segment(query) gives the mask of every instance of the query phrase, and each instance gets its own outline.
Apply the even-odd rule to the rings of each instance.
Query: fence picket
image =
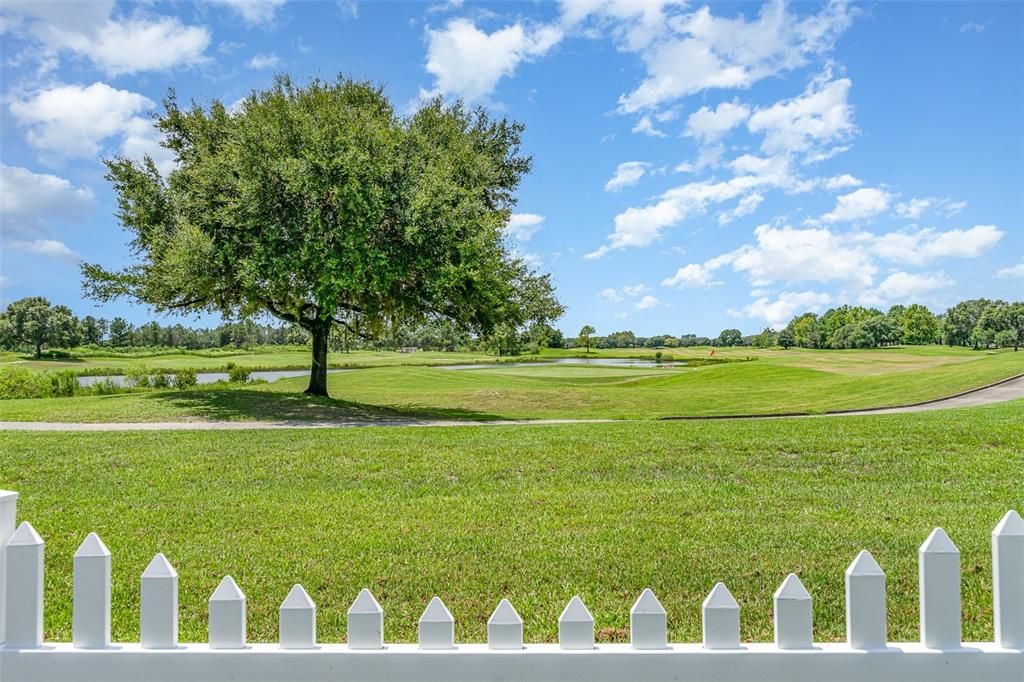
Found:
[[[630,632],[631,644],[634,649],[667,649],[667,618],[665,609],[650,588],[645,588],[632,607],[630,613]]]
[[[502,599],[490,617],[487,624],[488,636],[488,645],[489,649],[510,650],[523,648],[523,620],[508,599]]]
[[[7,640],[5,635],[6,623],[6,591],[4,587],[6,583],[6,543],[16,530],[16,513],[18,493],[13,491],[0,490],[0,646]]]
[[[776,646],[780,649],[813,649],[813,617],[812,598],[797,575],[790,573],[774,594],[774,621]]]
[[[211,649],[238,649],[246,647],[246,597],[232,577],[229,575],[224,577],[210,598],[209,603],[209,645]]]
[[[73,559],[73,643],[76,648],[105,648],[110,645],[111,579],[111,553],[96,533],[89,533],[76,552]]]
[[[1000,646],[1010,649],[1024,649],[1024,521],[1015,510],[1009,510],[992,532],[993,576],[994,617],[995,640]]]
[[[723,582],[717,582],[702,605],[702,622],[703,646],[707,649],[740,649],[740,607]]]
[[[279,608],[279,643],[281,649],[311,649],[316,648],[316,605],[304,588],[299,584],[295,584],[292,588]]]
[[[961,617],[960,552],[942,528],[935,528],[919,549],[920,617],[921,642],[927,647],[934,649],[955,649],[961,647]]]
[[[360,592],[348,610],[347,640],[349,649],[380,649],[384,648],[383,639],[383,609],[368,589],[364,588]]]
[[[142,648],[153,649],[175,649],[178,645],[178,573],[161,552],[154,556],[141,576],[140,587],[140,643]]]
[[[39,648],[43,641],[43,612],[44,542],[29,522],[23,521],[8,540],[6,546],[6,640],[5,645],[9,647],[26,648]]]
[[[561,649],[584,650],[594,648],[594,618],[579,596],[574,596],[568,603],[558,618],[559,638],[559,644]]]
[[[863,549],[845,571],[847,641],[852,648],[861,649],[885,649],[887,644],[886,575],[869,551]]]
[[[444,603],[438,596],[434,596],[428,604],[418,622],[419,648],[430,650],[454,649],[454,618]]]

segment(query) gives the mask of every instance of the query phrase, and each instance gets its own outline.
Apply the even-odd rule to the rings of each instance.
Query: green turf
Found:
[[[366,368],[330,375],[329,385],[333,399],[308,399],[300,394],[308,382],[304,377],[233,389],[201,389],[185,392],[168,391],[69,398],[0,401],[0,418],[7,420],[94,421],[151,421],[205,419],[378,419],[431,418],[460,419],[584,418],[643,419],[672,416],[810,412],[896,405],[937,398],[1024,372],[1024,354],[1007,351],[980,352],[938,348],[865,351],[774,351],[730,350],[720,354],[727,358],[757,357],[752,361],[684,368],[637,368],[555,365],[454,370],[423,366]]]
[[[527,641],[553,641],[559,612],[571,595],[580,594],[594,613],[601,641],[625,639],[630,604],[645,586],[653,587],[668,610],[670,635],[674,641],[700,641],[700,602],[717,579],[725,581],[742,606],[744,639],[771,640],[771,594],[788,572],[797,571],[814,596],[816,637],[824,641],[843,639],[843,571],[859,549],[869,548],[888,573],[890,629],[893,640],[917,640],[917,548],[934,526],[943,525],[962,551],[964,635],[967,640],[992,640],[990,530],[1008,508],[1024,509],[1024,400],[996,406],[908,415],[730,422],[641,422],[581,425],[240,432],[0,433],[0,482],[21,493],[20,510],[47,540],[46,637],[66,641],[71,635],[72,553],[88,531],[97,531],[113,551],[113,635],[118,641],[138,638],[138,577],[155,551],[165,552],[181,574],[182,641],[205,640],[207,599],[222,575],[233,574],[248,597],[250,639],[275,641],[278,605],[294,582],[302,582],[317,602],[320,638],[329,642],[343,639],[346,608],[361,587],[370,587],[385,609],[388,641],[415,641],[417,618],[432,594],[442,595],[456,617],[459,639],[483,641],[486,619],[500,597],[509,597],[523,616]]]

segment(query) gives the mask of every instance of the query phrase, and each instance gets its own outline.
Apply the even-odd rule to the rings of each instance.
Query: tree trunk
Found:
[[[41,356],[41,351],[42,343],[38,341],[35,345],[35,358],[40,360]]]
[[[327,362],[328,340],[330,329],[330,324],[318,324],[309,330],[312,337],[312,362],[309,386],[304,393],[308,395],[328,397],[327,380]]]

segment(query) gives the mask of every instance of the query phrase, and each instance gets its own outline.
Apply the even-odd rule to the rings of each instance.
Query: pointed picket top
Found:
[[[645,588],[632,607],[630,613],[633,614],[649,614],[666,615],[666,611],[654,593],[650,588]]]
[[[718,581],[701,606],[706,609],[738,609],[739,605],[724,583]]]
[[[7,541],[7,546],[20,546],[43,545],[44,541],[31,524],[27,521],[23,521]]]
[[[209,601],[237,601],[244,600],[245,596],[231,575],[227,575],[222,580],[211,596]]]
[[[424,611],[419,620],[420,623],[454,623],[454,618],[449,610],[443,602],[438,596],[434,596],[430,601]]]
[[[142,578],[173,578],[178,576],[177,572],[169,562],[163,553],[157,553],[147,566],[142,575]]]
[[[993,536],[1024,535],[1024,520],[1017,511],[1010,509],[1002,518],[993,531]]]
[[[0,502],[8,502],[17,500],[19,496],[19,492],[4,490],[0,490]]]
[[[934,554],[959,554],[959,550],[941,527],[936,527],[921,546],[919,551],[923,553]]]
[[[488,621],[488,625],[522,625],[523,621],[522,619],[508,599],[502,599],[491,616]]]
[[[880,576],[885,576],[884,572],[872,555],[868,550],[862,550],[846,570],[846,575],[853,576],[867,575]]]
[[[315,608],[315,604],[305,589],[299,584],[295,584],[281,604],[280,609],[292,609],[309,610]]]
[[[579,596],[574,596],[568,603],[558,619],[559,623],[594,623],[593,617],[589,610]]]
[[[90,532],[78,548],[74,556],[75,558],[86,557],[106,557],[111,555],[110,551],[95,532]]]
[[[783,582],[774,594],[775,599],[802,600],[810,600],[811,596],[796,574],[790,573]]]
[[[383,609],[371,593],[367,588],[363,588],[359,593],[347,612],[349,615],[360,614],[383,614]]]

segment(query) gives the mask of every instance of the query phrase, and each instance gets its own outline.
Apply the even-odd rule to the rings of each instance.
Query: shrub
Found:
[[[51,396],[56,397],[69,397],[74,396],[79,387],[77,377],[74,372],[67,370],[50,373],[49,377],[51,384]]]
[[[159,389],[168,388],[170,385],[170,379],[163,369],[158,369],[153,374],[150,381],[150,385],[154,388]]]
[[[248,381],[251,373],[249,369],[244,367],[233,366],[229,368],[228,376],[229,374],[229,381],[233,383],[244,383]]]
[[[663,354],[663,352],[658,350],[655,354],[655,361],[657,362],[661,362]]]
[[[37,398],[48,397],[52,390],[49,378],[44,374],[32,371],[23,367],[5,367],[0,370],[0,399]]]
[[[225,366],[228,371],[230,372],[230,370],[236,367],[236,364],[232,361],[228,361]]]
[[[193,368],[183,368],[178,370],[175,375],[174,382],[175,387],[179,389],[185,389],[193,387],[197,385],[197,371]]]
[[[135,365],[130,367],[125,374],[125,381],[130,386],[143,388],[148,387],[150,383],[148,371],[144,365]]]

